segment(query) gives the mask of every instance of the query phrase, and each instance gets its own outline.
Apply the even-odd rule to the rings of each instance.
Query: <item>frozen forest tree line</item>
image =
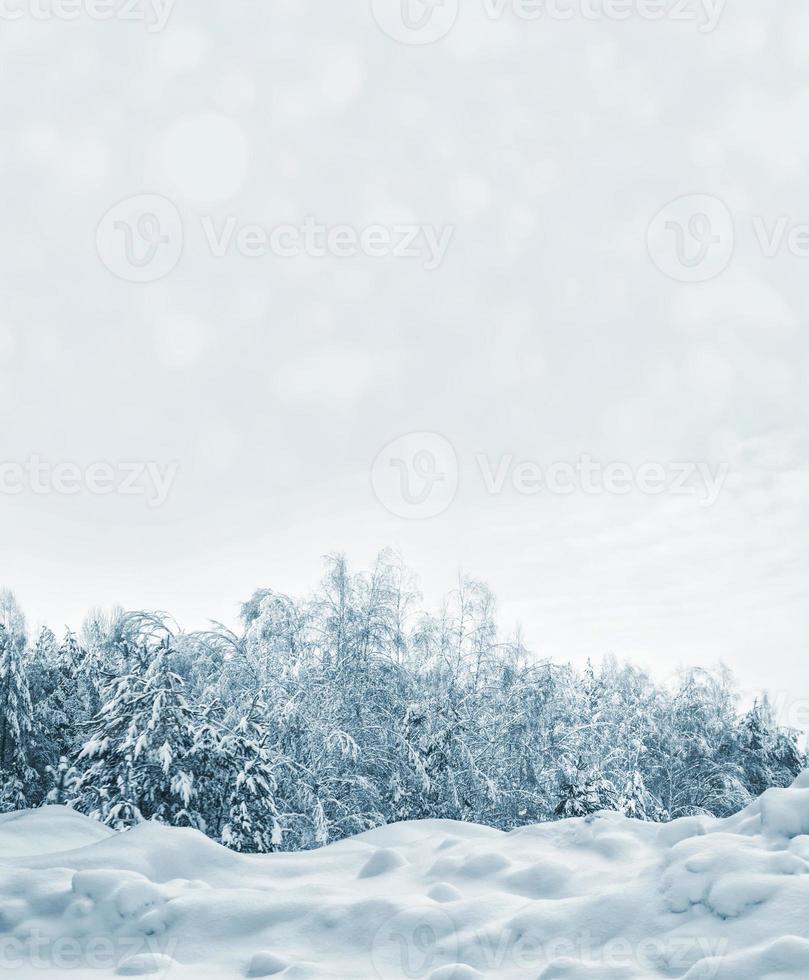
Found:
[[[422,612],[412,576],[395,556],[384,552],[370,572],[352,574],[343,558],[329,558],[321,588],[301,601],[267,589],[257,592],[242,610],[243,627],[238,635],[218,625],[208,633],[182,634],[164,614],[122,613],[90,615],[80,634],[58,638],[47,627],[32,638],[11,593],[0,593],[0,813],[52,803],[71,806],[120,830],[146,820],[197,828],[235,850],[253,852],[312,848],[393,821],[434,818],[472,821],[503,829],[610,808],[644,820],[663,821],[694,813],[731,814],[771,786],[787,786],[807,763],[795,733],[778,727],[766,698],[742,713],[728,673],[690,670],[672,687],[659,685],[639,669],[610,660],[585,670],[533,659],[518,636],[508,641],[497,632],[494,598],[484,584],[463,579],[437,615]]]

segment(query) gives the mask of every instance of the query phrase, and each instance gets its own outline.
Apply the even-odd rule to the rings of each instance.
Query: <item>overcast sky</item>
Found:
[[[809,611],[809,430],[807,416],[809,225],[809,13],[804,0],[697,2],[650,20],[651,2],[599,6],[594,0],[548,3],[537,21],[493,0],[400,9],[399,0],[302,0],[257,4],[177,0],[172,9],[139,5],[142,20],[97,20],[87,0],[74,21],[37,16],[34,0],[14,0],[21,16],[0,25],[0,414],[0,582],[14,589],[32,624],[79,625],[89,607],[112,604],[169,609],[187,628],[236,619],[238,604],[260,585],[298,594],[318,582],[323,554],[343,550],[358,568],[390,544],[418,571],[427,604],[436,604],[461,569],[491,583],[508,627],[520,622],[536,654],[579,662],[611,651],[667,676],[680,665],[728,663],[744,687],[791,700],[805,692]]]

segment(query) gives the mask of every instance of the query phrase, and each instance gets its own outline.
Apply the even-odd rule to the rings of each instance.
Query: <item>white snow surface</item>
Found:
[[[702,980],[807,980],[809,969],[809,771],[789,789],[773,789],[737,816],[724,820],[696,816],[661,825],[633,821],[614,813],[523,828],[509,834],[460,822],[430,821],[387,826],[314,852],[252,856],[234,854],[196,832],[148,824],[119,835],[63,807],[0,816],[0,973],[18,978],[136,976],[227,979],[240,977],[461,980],[528,978],[535,980],[629,980],[655,978]]]

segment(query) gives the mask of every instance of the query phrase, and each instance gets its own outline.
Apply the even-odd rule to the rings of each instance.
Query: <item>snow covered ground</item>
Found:
[[[223,979],[245,977],[459,980],[525,978],[540,980],[632,980],[636,978],[684,978],[694,980],[804,980],[809,976],[809,771],[788,790],[771,790],[747,810],[728,820],[689,818],[665,825],[634,822],[614,813],[526,828],[507,834],[473,825],[437,821],[389,826],[312,853],[238,856],[192,831],[145,825],[120,835],[59,806],[0,817],[0,972],[16,978],[146,976]]]

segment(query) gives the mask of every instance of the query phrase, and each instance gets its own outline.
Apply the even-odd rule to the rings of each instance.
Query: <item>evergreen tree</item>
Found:
[[[68,806],[74,802],[80,790],[81,778],[77,770],[71,765],[66,757],[62,757],[56,767],[48,766],[46,771],[50,782],[50,788],[45,799],[48,804]]]
[[[646,788],[642,773],[636,769],[628,781],[619,801],[618,808],[629,818],[644,820],[652,819],[652,815],[655,809],[654,804]]]
[[[601,775],[588,774],[580,766],[561,787],[561,795],[554,812],[559,818],[584,817],[603,810],[617,810],[618,801],[615,788],[611,781]]]
[[[69,631],[62,645],[57,645],[54,635],[49,629],[43,628],[31,653],[29,667],[33,705],[33,754],[37,773],[58,769],[61,757],[73,757],[81,745],[83,727],[91,717],[88,690],[81,675],[85,653],[79,646],[74,635]]]
[[[0,779],[2,783],[0,790],[0,812],[24,808],[27,804],[26,786],[33,774],[28,763],[32,725],[32,706],[28,679],[25,668],[23,642],[19,634],[9,633],[4,624],[0,623]]]
[[[753,707],[741,720],[738,738],[742,758],[741,763],[744,784],[753,797],[759,796],[770,786],[788,786],[801,771],[805,763],[798,746],[796,733],[780,729],[777,725],[767,696],[756,702]]]
[[[198,827],[235,849],[248,852],[316,847],[391,821],[438,818],[477,821],[503,830],[556,817],[586,816],[605,808],[653,821],[700,813],[733,814],[770,786],[786,786],[808,764],[794,733],[779,726],[766,697],[740,716],[734,685],[726,671],[689,670],[676,685],[659,685],[639,669],[610,660],[583,669],[533,661],[519,638],[505,639],[497,631],[494,599],[483,584],[462,578],[436,616],[417,612],[410,580],[396,557],[385,553],[369,572],[354,573],[343,558],[330,558],[322,587],[302,601],[262,588],[243,608],[243,630],[233,632],[217,625],[205,633],[178,636],[164,613],[92,613],[79,639],[70,632],[60,645],[46,628],[29,649],[24,620],[10,592],[0,593],[0,810],[51,803],[72,804],[122,830],[144,819]]]
[[[218,768],[224,789],[223,810],[225,817],[221,835],[221,842],[235,851],[264,853],[276,850],[282,844],[282,829],[275,801],[277,786],[272,756],[266,744],[266,738],[256,720],[257,708],[250,715],[241,719],[232,730],[224,732],[219,743]]]
[[[182,680],[171,668],[171,649],[166,639],[153,651],[143,646],[134,671],[112,681],[106,702],[94,720],[95,731],[81,752],[79,761],[85,766],[80,785],[80,807],[116,829],[123,829],[144,820],[154,820],[177,826],[203,826],[202,818],[192,805],[194,794],[193,752],[200,718],[184,697]]]

